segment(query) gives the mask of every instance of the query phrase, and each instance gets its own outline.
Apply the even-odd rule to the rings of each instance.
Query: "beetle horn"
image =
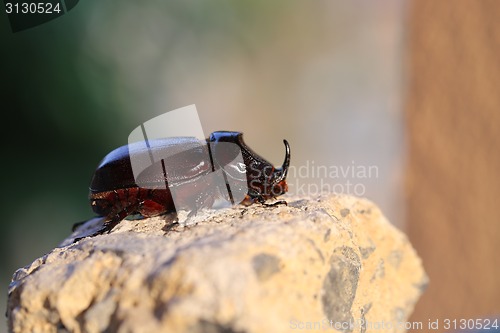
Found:
[[[287,140],[283,140],[283,141],[285,145],[286,152],[284,161],[282,166],[280,169],[281,174],[280,175],[276,181],[276,183],[286,179],[290,163],[290,148],[289,144]]]

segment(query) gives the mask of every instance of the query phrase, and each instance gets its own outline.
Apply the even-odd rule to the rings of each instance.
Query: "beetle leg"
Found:
[[[280,200],[270,204],[266,203],[264,198],[260,195],[257,198],[257,199],[259,202],[261,204],[266,207],[273,207],[284,204],[284,205],[288,205],[286,201],[284,200]]]
[[[73,224],[72,228],[72,232],[74,232],[80,227],[90,221],[98,218],[102,218],[102,216],[95,216],[95,217],[84,221],[78,222]]]
[[[265,205],[265,200],[262,195],[258,194],[258,197],[257,195],[256,199],[260,204]]]
[[[196,203],[196,210],[200,210],[204,208],[212,208],[214,204],[215,200],[214,196],[207,192],[206,192],[199,196],[199,197]]]
[[[258,192],[257,191],[252,189],[248,189],[248,193],[242,203],[243,204],[247,206],[252,204],[256,202],[263,204],[265,201],[264,197]]]
[[[261,204],[266,207],[272,207],[277,206],[282,204],[287,205],[287,202],[284,200],[277,201],[273,203],[269,204],[264,201],[266,201],[264,197],[259,193],[257,191],[253,191],[249,190],[249,195],[250,197],[254,202],[257,201]]]
[[[130,214],[128,210],[126,209],[119,212],[115,215],[108,221],[104,221],[104,226],[94,234],[91,237],[96,236],[107,232],[108,233],[118,224],[126,217]]]
[[[204,193],[199,194],[198,198],[190,205],[190,208],[192,208],[188,214],[188,218],[195,216],[198,212],[204,208],[208,208],[208,209],[212,208],[215,200],[214,196],[210,194],[212,193],[206,192],[202,192]]]
[[[78,237],[74,239],[73,243],[75,243],[84,238],[90,237],[94,237],[100,235],[101,235],[107,232],[108,233],[130,213],[126,210],[122,210],[111,218],[111,219],[104,222],[103,227],[94,233],[93,234],[82,237]]]
[[[269,204],[265,203],[261,203],[265,206],[268,207],[273,207],[284,204],[285,205],[287,206],[288,205],[287,201],[283,200],[278,200],[280,201],[277,201],[273,203]]]
[[[76,231],[81,225],[85,224],[88,220],[84,220],[86,221],[77,222],[73,224],[72,228],[72,232]]]
[[[170,224],[164,225],[166,226],[161,229],[165,232],[165,236],[166,235],[170,232],[174,231],[178,232],[180,231],[173,229],[176,227],[180,225],[178,221],[176,221]]]

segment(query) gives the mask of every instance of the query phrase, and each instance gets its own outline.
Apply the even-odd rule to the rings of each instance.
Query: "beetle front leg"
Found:
[[[272,207],[277,206],[282,204],[287,205],[287,202],[284,200],[280,200],[273,203],[269,204],[265,202],[266,200],[262,194],[254,190],[249,189],[248,196],[248,201],[246,197],[243,202],[250,202],[250,204],[255,202],[259,202],[261,204],[266,207]]]
[[[279,205],[283,205],[283,204],[287,206],[288,206],[288,205],[287,201],[283,200],[278,200],[280,201],[277,201],[273,203],[269,204],[265,203],[261,203],[265,206],[268,207],[274,207]]]

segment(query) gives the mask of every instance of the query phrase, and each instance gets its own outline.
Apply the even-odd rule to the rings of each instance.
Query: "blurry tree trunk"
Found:
[[[443,319],[477,318],[500,314],[500,194],[500,0],[475,1],[465,0],[451,1],[418,0],[409,5],[408,63],[408,86],[406,107],[409,150],[408,177],[408,213],[410,238],[421,256],[430,279],[430,285],[417,307],[412,319],[426,322],[440,318],[440,328]]]

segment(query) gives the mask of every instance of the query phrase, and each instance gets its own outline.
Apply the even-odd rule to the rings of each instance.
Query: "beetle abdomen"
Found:
[[[94,212],[101,216],[106,216],[111,218],[122,212],[126,214],[123,218],[131,214],[141,214],[144,216],[152,216],[175,211],[175,207],[169,189],[147,189],[136,187],[93,193],[90,196],[91,206]]]

